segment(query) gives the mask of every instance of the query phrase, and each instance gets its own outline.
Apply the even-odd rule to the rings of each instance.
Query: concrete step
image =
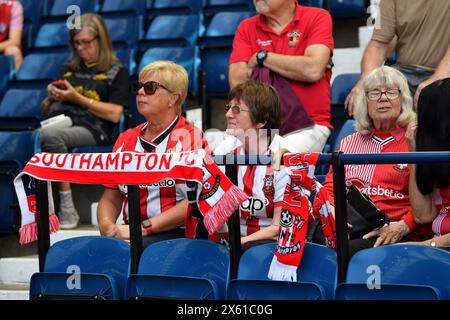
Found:
[[[29,286],[26,284],[21,284],[10,285],[0,284],[0,300],[28,300],[29,298]]]
[[[32,275],[33,274],[39,271],[39,264],[37,252],[36,254],[17,257],[9,257],[0,259],[0,284],[10,284],[14,285],[19,284],[28,284]],[[65,239],[82,236],[99,235],[100,234],[97,228],[89,225],[90,226],[82,226],[72,230],[61,230],[57,233],[51,234],[50,240],[52,245],[57,242]]]

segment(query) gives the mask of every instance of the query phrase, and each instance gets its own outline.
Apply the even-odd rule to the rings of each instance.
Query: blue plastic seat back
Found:
[[[324,0],[299,0],[299,3],[304,6],[308,6],[312,7],[323,8],[324,6]]]
[[[337,18],[360,17],[366,13],[366,0],[329,0],[329,10],[333,18]]]
[[[206,30],[206,37],[213,37],[234,36],[235,33],[240,22],[252,16],[252,12],[220,12],[215,14]]]
[[[142,69],[143,67],[149,63],[159,60],[169,60],[181,65],[185,68],[188,73],[189,79],[189,92],[192,93],[198,92],[198,73],[200,62],[199,53],[197,47],[174,47],[172,48],[155,48],[149,49],[145,52],[140,61],[138,69],[138,74]]]
[[[25,57],[23,62],[21,66],[16,75],[16,80],[54,80],[58,78],[60,71],[68,56],[67,54],[51,53],[41,54],[30,54]],[[45,83],[44,86],[46,87],[48,83]]]
[[[18,231],[20,226],[18,216],[19,218],[19,212],[18,203],[16,199],[14,186],[13,182],[16,175],[12,172],[18,171],[16,170],[17,165],[11,161],[8,163],[0,161],[0,191],[1,195],[0,202],[0,234],[11,234]]]
[[[44,117],[40,110],[40,105],[47,95],[47,91],[43,89],[40,90],[36,89],[11,89],[7,91],[0,104],[0,130],[10,129],[12,130],[23,129],[31,129],[39,127],[39,122],[43,120]]]
[[[86,293],[83,288],[89,287],[95,293],[104,291],[105,277],[111,279],[109,287],[113,288],[113,299],[122,299],[124,292],[129,271],[129,261],[130,257],[129,244],[125,241],[114,238],[95,236],[85,236],[72,238],[60,241],[51,246],[47,254],[43,274],[49,274],[45,279],[50,283],[56,282],[54,286],[63,292],[50,292],[53,294],[68,294],[81,295]],[[81,288],[69,288],[66,284],[73,273],[74,266],[78,269],[79,273],[93,276],[85,278],[86,282],[81,281]],[[30,284],[30,296],[32,291],[31,288],[35,285],[32,281]],[[32,292],[36,296],[36,289]],[[55,273],[54,278],[50,274]],[[60,273],[66,273],[62,277]],[[93,282],[89,284],[91,278]],[[38,288],[42,286],[36,284]]]
[[[142,0],[123,0],[119,1],[115,0],[104,0],[101,10],[102,15],[106,13],[124,13],[133,12],[136,14],[141,15],[145,13],[146,7],[146,2]]]
[[[337,280],[337,256],[335,251],[324,246],[310,243],[306,243],[301,263],[297,270],[297,281],[313,284],[322,289],[324,293],[323,299],[331,299],[333,298]],[[269,243],[253,247],[245,251],[241,257],[238,269],[237,279],[242,280],[264,280],[267,286],[268,275],[275,248],[275,243]],[[261,292],[261,299],[267,294],[272,295],[266,290]],[[296,299],[291,293],[286,299]],[[290,282],[283,282],[286,286],[290,286]],[[299,297],[303,298],[303,294],[299,292]],[[301,291],[301,285],[297,287]]]
[[[217,285],[213,280],[197,277],[172,276],[160,275],[131,275],[128,280],[125,297],[126,300],[151,299],[176,299],[199,300],[215,300],[223,298],[220,293]]]
[[[359,283],[366,284],[368,277],[374,272],[373,265],[378,267],[382,289],[384,284],[419,285],[432,287],[439,291],[443,299],[450,299],[450,252],[436,248],[418,245],[392,245],[390,246],[384,246],[362,250],[355,254],[351,259],[348,267],[346,283]]]
[[[368,288],[367,283],[359,284],[345,283],[337,285],[335,297],[336,300],[438,300],[442,299],[440,292],[435,288],[430,286],[416,285],[386,284],[381,285],[380,289],[375,288],[370,290]]]
[[[221,49],[217,48],[209,49],[202,52],[202,69],[204,72],[204,81],[207,93],[211,93],[218,94],[227,95],[229,91],[228,72],[228,62],[231,52],[231,47]]]
[[[8,82],[11,79],[14,72],[13,57],[11,56],[0,55],[0,99],[6,91]]]
[[[117,57],[123,65],[124,67],[128,68],[129,72],[129,74],[134,74],[134,72],[136,68],[135,54],[134,50],[126,49],[118,49],[120,50],[115,50],[115,53]]]
[[[106,274],[88,273],[83,273],[79,274],[79,287],[76,287],[75,282],[71,285],[73,289],[69,288],[72,274],[61,272],[44,272],[33,274],[30,280],[30,289],[29,296],[30,300],[116,300],[122,299],[123,294],[118,291],[116,281],[110,276]]]
[[[41,26],[36,37],[34,48],[36,49],[53,48],[68,52],[69,32],[66,23],[60,22],[54,23],[48,23]]]
[[[344,104],[346,97],[357,82],[359,80],[360,74],[356,73],[351,74],[341,74],[337,76],[333,81],[331,88],[331,104]]]
[[[153,4],[151,8],[151,13],[162,14],[197,14],[202,12],[202,9],[204,0],[153,0]]]
[[[14,169],[11,169],[15,175],[19,173],[35,153],[40,152],[39,141],[39,133],[36,129],[32,131],[0,131],[0,147],[2,151],[0,154],[0,162],[11,162],[15,163]]]
[[[334,142],[332,147],[332,151],[333,151],[337,150],[342,139],[349,135],[350,135],[356,132],[355,127],[355,120],[347,120],[341,128]]]
[[[204,5],[203,12],[207,15],[214,14],[219,12],[230,11],[254,11],[253,0],[206,0],[206,4]]]
[[[139,17],[128,17],[126,18],[122,17],[117,18],[105,18],[104,20],[109,32],[110,37],[112,42],[115,49],[132,49],[136,48],[139,35],[139,25],[140,21],[141,21]]]
[[[26,0],[20,0],[21,4],[22,4],[24,17],[24,21],[28,21],[35,25],[38,25],[43,13],[44,3],[46,1]]]
[[[138,269],[138,275],[156,275],[176,277],[182,277],[206,279],[217,287],[219,297],[224,298],[229,269],[229,253],[226,247],[217,243],[208,240],[181,238],[154,243],[146,248],[142,254]],[[189,286],[185,288],[189,290]]]
[[[68,7],[73,6],[78,6],[81,13],[96,12],[100,9],[100,4],[99,0],[54,0],[51,6],[47,6],[47,9],[45,15],[46,16],[56,17],[68,15],[72,13],[67,13]],[[49,5],[52,2],[48,2]]]
[[[153,20],[146,33],[145,38],[147,40],[153,40],[153,47],[172,46],[195,46],[200,32],[201,20],[199,15],[160,15]]]

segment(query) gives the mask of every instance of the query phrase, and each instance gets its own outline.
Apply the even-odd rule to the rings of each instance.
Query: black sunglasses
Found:
[[[165,86],[155,81],[151,81],[144,83],[138,81],[132,84],[132,92],[136,95],[137,95],[139,90],[143,87],[146,94],[151,95],[153,95],[156,91],[158,87],[160,87],[170,92]]]

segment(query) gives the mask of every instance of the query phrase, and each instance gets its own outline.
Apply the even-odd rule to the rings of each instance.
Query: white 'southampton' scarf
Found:
[[[195,182],[198,206],[204,217],[205,225],[209,233],[215,232],[229,217],[234,211],[248,196],[241,190],[232,184],[226,176],[221,172],[213,161],[206,156],[204,149],[186,152],[166,154],[162,153],[146,153],[124,152],[107,153],[71,154],[38,153],[32,157],[23,170],[14,180],[15,187],[18,198],[22,216],[22,226],[20,230],[20,243],[25,244],[37,240],[36,207],[36,188],[34,179],[47,181],[49,210],[50,232],[59,231],[59,221],[55,215],[51,187],[51,181],[70,182],[84,184],[117,184],[132,185],[151,184],[167,178],[176,179]],[[216,176],[220,183],[216,189],[208,191],[209,197],[201,197],[204,177]]]

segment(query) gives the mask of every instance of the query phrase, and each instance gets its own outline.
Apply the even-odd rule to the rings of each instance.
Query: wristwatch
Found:
[[[151,220],[149,219],[145,219],[147,220],[143,220],[142,223],[143,227],[146,228],[151,227],[152,225]]]
[[[268,53],[267,50],[260,50],[256,55],[257,63],[259,67],[264,67],[264,61],[267,57]]]

